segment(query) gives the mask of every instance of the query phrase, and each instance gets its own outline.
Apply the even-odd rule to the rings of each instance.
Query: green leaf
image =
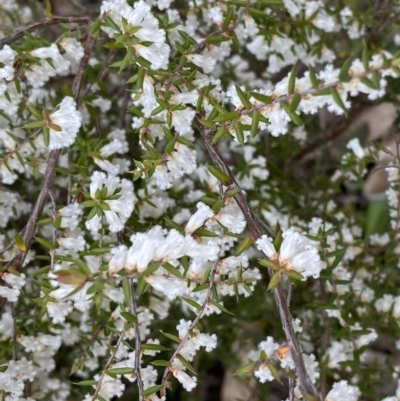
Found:
[[[172,139],[172,140],[168,142],[164,149],[164,153],[165,153],[169,154],[173,152],[175,148],[175,143],[176,143],[175,139]]]
[[[256,110],[254,110],[252,114],[251,134],[253,136],[251,137],[255,137],[257,135],[259,126],[260,117],[260,113]]]
[[[363,46],[362,59],[363,65],[365,70],[368,71],[369,67],[369,54],[366,43],[364,42]]]
[[[169,367],[171,365],[169,361],[163,360],[155,360],[151,362],[150,363],[155,366],[160,366]]]
[[[205,229],[198,229],[193,233],[201,237],[217,237],[220,236],[216,233],[212,231]]]
[[[309,73],[309,77],[312,85],[314,89],[317,89],[319,86],[319,81],[318,81],[316,73],[314,69],[311,65],[308,65]]]
[[[164,335],[166,337],[170,339],[175,342],[180,343],[180,341],[179,337],[173,335],[162,331],[161,329],[160,332],[160,333]]]
[[[106,370],[106,373],[109,375],[120,375],[131,374],[134,372],[134,368],[128,367],[122,367],[118,368],[113,368]]]
[[[331,87],[330,90],[330,92],[336,104],[346,113],[348,113],[347,112],[346,108],[338,91],[336,88],[337,87]]]
[[[234,376],[242,376],[253,372],[257,367],[257,362],[251,362],[238,369],[236,371],[234,374]]]
[[[205,284],[200,284],[195,287],[192,291],[193,292],[197,292],[202,291],[206,289],[208,289],[209,285],[208,283],[203,283]]]
[[[290,103],[290,112],[293,113],[295,112],[297,108],[301,101],[301,97],[300,95],[296,93],[293,97]]]
[[[270,281],[268,286],[267,290],[270,291],[274,290],[279,284],[281,280],[282,276],[282,275],[281,271],[277,271],[273,276]]]
[[[234,314],[228,311],[225,307],[214,300],[212,299],[210,299],[210,303],[212,304],[222,311],[231,315],[235,315]]]
[[[294,93],[295,88],[296,74],[296,65],[294,65],[290,74],[288,82],[288,93],[290,94]]]
[[[213,165],[207,165],[208,169],[212,175],[213,175],[220,181],[222,185],[227,186],[231,185],[233,182],[233,181],[230,176],[221,170],[217,167]]]
[[[242,190],[239,188],[235,188],[230,190],[229,190],[225,192],[225,196],[229,198],[232,198],[240,192]]]
[[[233,112],[228,112],[224,114],[222,114],[216,117],[213,121],[216,122],[225,122],[240,118],[240,113],[239,115],[238,111],[231,111]]]
[[[130,283],[128,279],[124,279],[123,281],[122,279],[122,287],[125,301],[126,305],[130,305],[132,293],[131,292]]]
[[[292,121],[294,123],[299,126],[303,125],[303,123],[300,117],[297,113],[293,112],[291,112],[290,107],[291,106],[287,103],[282,103],[281,105]]]
[[[81,386],[92,386],[97,384],[97,381],[95,380],[85,380],[81,381],[77,383],[73,383],[74,385]]]
[[[240,48],[239,40],[238,39],[235,31],[231,31],[230,34],[231,39],[234,50],[238,53],[239,53],[241,49]]]
[[[287,276],[294,280],[300,281],[304,279],[303,275],[295,270],[286,269],[281,271]]]
[[[278,372],[273,364],[269,362],[268,364],[267,362],[267,365],[273,377],[280,383],[282,383],[280,378]]]
[[[162,266],[172,275],[179,278],[183,278],[182,273],[175,267],[171,264],[167,262],[168,263],[164,263]]]
[[[235,257],[239,256],[240,255],[253,244],[255,240],[253,236],[251,235],[249,235],[239,244],[235,251]]]
[[[249,109],[251,106],[251,104],[248,97],[242,90],[238,85],[235,85],[236,92],[244,107],[244,108]]]
[[[229,132],[227,128],[224,126],[222,126],[216,133],[213,137],[212,139],[212,143],[214,144],[218,142],[221,139]]]
[[[24,252],[28,251],[25,243],[22,237],[18,234],[16,234],[15,237],[15,242],[19,251]]]
[[[256,92],[250,92],[253,98],[257,100],[262,103],[267,104],[271,104],[272,102],[272,98],[269,96]]]
[[[43,129],[43,140],[46,147],[48,147],[50,142],[50,129],[48,127],[44,126]]]
[[[48,241],[42,238],[38,237],[34,237],[38,243],[39,243],[46,248],[50,250],[55,248],[55,245]]]
[[[233,123],[233,126],[235,130],[237,137],[238,140],[241,145],[245,144],[244,143],[244,138],[243,125],[239,122],[237,121]]]
[[[163,389],[164,387],[164,385],[157,385],[150,387],[142,392],[142,396],[145,397],[149,397],[159,391]]]
[[[339,74],[339,77],[340,81],[344,82],[348,82],[350,81],[349,70],[351,66],[352,62],[352,60],[351,58],[347,58],[343,64]]]
[[[24,125],[22,128],[27,129],[31,129],[42,128],[44,126],[44,122],[42,121],[36,121]]]
[[[206,127],[211,129],[215,128],[215,123],[211,121],[202,119],[197,119],[202,125]]]
[[[270,268],[276,271],[280,270],[279,262],[268,259],[260,259],[259,262],[260,265],[265,267]]]
[[[121,311],[121,316],[129,322],[135,324],[138,322],[138,321],[137,317],[128,312],[124,311],[122,313]]]
[[[196,375],[198,375],[197,374],[192,366],[189,361],[182,356],[183,355],[178,354],[177,357],[184,366],[192,373]]]
[[[198,310],[201,310],[202,308],[202,306],[193,300],[189,298],[185,297],[181,297],[182,301],[183,300],[187,303],[193,307]]]
[[[146,344],[142,344],[141,348],[145,350],[158,351],[165,351],[170,350],[170,349],[163,346],[159,344],[156,344],[148,343]]]

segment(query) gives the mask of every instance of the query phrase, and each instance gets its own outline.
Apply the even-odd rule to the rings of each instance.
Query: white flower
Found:
[[[197,379],[195,376],[191,377],[183,370],[185,369],[183,365],[178,359],[174,359],[171,365],[170,370],[173,374],[183,386],[189,392],[195,388],[197,384]]]
[[[352,150],[355,155],[357,158],[362,159],[365,155],[363,148],[361,146],[358,138],[352,138],[354,139],[350,140],[346,146],[348,149]]]
[[[0,297],[4,297],[5,298],[10,302],[16,302],[18,299],[20,293],[20,289],[18,287],[14,287],[10,288],[5,286],[0,286]]]
[[[42,87],[50,78],[55,76],[58,74],[65,74],[70,69],[70,63],[60,53],[56,44],[52,44],[51,46],[38,48],[29,53],[40,60],[40,64],[31,64],[29,68],[25,70],[25,74],[30,84],[35,88]],[[46,60],[51,59],[52,65]]]
[[[125,0],[117,0],[113,1],[104,1],[101,10],[101,14],[106,14],[111,17],[116,24],[120,26],[122,33],[122,18],[125,18],[130,25],[138,30],[134,32],[136,38],[143,42],[153,42],[149,45],[144,46],[139,43],[132,45],[136,52],[145,59],[151,62],[152,69],[157,70],[161,68],[167,68],[170,50],[169,46],[165,42],[166,38],[165,31],[159,28],[158,20],[152,15],[150,6],[143,1],[136,2],[133,7],[129,6]],[[101,28],[111,37],[119,33],[114,30],[107,27]]]
[[[213,217],[214,214],[210,207],[201,202],[200,201],[197,205],[197,212],[191,216],[186,226],[185,227],[185,231],[188,235],[192,233],[204,224],[205,221]]]
[[[72,306],[69,302],[58,300],[54,301],[51,301],[47,302],[46,307],[49,315],[52,319],[53,324],[60,323],[64,323],[65,319],[68,314],[72,312]]]
[[[168,157],[167,166],[170,172],[174,179],[178,179],[184,174],[191,174],[195,170],[196,166],[196,151],[192,150],[187,146],[180,144],[178,141],[175,145],[175,149]]]
[[[76,229],[78,225],[83,214],[83,208],[79,203],[75,202],[70,204],[59,210],[58,209],[58,214],[62,217],[61,224],[61,228],[68,228],[68,230],[72,231]]]
[[[254,373],[254,375],[258,378],[261,383],[264,383],[268,381],[273,381],[274,379],[274,377],[271,372],[269,368],[267,363],[262,363]]]
[[[357,401],[361,393],[358,387],[349,385],[346,381],[343,380],[334,384],[331,391],[326,395],[325,401]]]
[[[0,67],[0,80],[2,80],[11,81],[14,77],[14,70],[13,65],[15,57],[17,53],[16,53],[10,46],[6,45],[0,50],[0,63],[4,66]]]
[[[75,100],[71,97],[65,97],[61,103],[58,110],[49,116],[49,123],[56,125],[61,128],[61,132],[50,127],[50,136],[49,149],[60,149],[72,145],[80,128],[82,119],[81,113],[77,110]]]
[[[145,117],[150,117],[152,112],[157,106],[158,104],[156,100],[155,92],[153,84],[153,80],[149,75],[145,75],[143,83],[143,89],[139,100],[135,101],[134,104],[139,104],[143,105],[143,112]],[[135,95],[132,96],[135,97]]]
[[[109,401],[116,396],[117,397],[121,397],[125,388],[125,386],[120,379],[112,377],[106,374],[103,378],[100,388],[99,395],[107,401]],[[101,376],[97,375],[93,378],[96,380],[99,380]],[[93,387],[96,388],[95,384]]]
[[[213,71],[215,67],[216,63],[216,60],[209,55],[191,54],[186,56],[187,59],[197,66],[202,68],[205,73],[209,73]]]
[[[134,196],[132,182],[111,175],[107,177],[104,173],[96,171],[92,175],[90,187],[90,195],[93,200],[104,202],[109,206],[110,210],[104,210],[104,214],[109,225],[110,232],[117,232],[122,230],[127,220],[132,213],[136,199],[135,194]],[[96,214],[92,219],[86,222],[86,227],[93,231],[98,231],[101,218]],[[105,197],[100,200],[96,198],[97,191],[101,191],[106,187],[106,192]]]
[[[303,276],[303,280],[311,276],[318,278],[321,270],[324,268],[324,264],[320,259],[316,243],[308,239],[303,235],[297,232],[292,229],[288,229],[282,233],[283,239],[279,254],[277,252],[270,238],[264,235],[256,241],[258,248],[265,253],[266,256],[272,260],[278,260],[280,267],[284,269],[295,270]]]
[[[333,341],[331,345],[328,349],[326,353],[329,359],[328,366],[333,369],[341,368],[339,363],[353,360],[353,350],[354,348],[351,342],[344,340],[339,341]]]

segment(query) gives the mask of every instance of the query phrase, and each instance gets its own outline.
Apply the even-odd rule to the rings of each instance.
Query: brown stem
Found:
[[[346,116],[344,116],[336,122],[336,123],[329,131],[326,135],[322,135],[311,139],[306,142],[297,153],[294,154],[287,164],[289,167],[292,163],[301,159],[305,156],[318,148],[323,145],[333,140],[338,137],[346,131],[349,126],[355,119],[359,114],[362,107],[362,102],[358,101],[355,101]]]
[[[193,322],[188,329],[187,333],[182,339],[177,348],[170,359],[170,364],[177,357],[183,347],[186,343],[190,336],[190,332],[195,328],[197,324],[200,320],[203,315],[212,294],[212,289],[214,285],[214,280],[218,264],[218,258],[213,264],[210,275],[210,280],[207,293],[201,308],[198,312],[196,317]],[[165,385],[171,374],[168,368],[166,368],[163,375],[161,384]],[[165,397],[166,388],[164,387],[161,391],[161,395]]]
[[[122,342],[125,334],[125,329],[123,329],[120,334],[116,345],[115,346],[114,350],[111,354],[103,369],[100,377],[97,383],[94,395],[92,397],[92,401],[95,401],[100,391],[102,382],[106,374],[106,372],[111,364],[118,350],[118,349]]]
[[[293,359],[295,364],[301,391],[311,399],[320,400],[318,393],[313,384],[307,372],[302,355],[300,345],[295,333],[289,308],[283,292],[281,286],[278,286],[273,292],[280,316],[286,338],[290,345]],[[239,188],[234,176],[230,169],[217,148],[212,142],[212,131],[205,129],[196,118],[194,122],[199,131],[206,148],[215,165],[230,176],[235,186]],[[263,233],[261,229],[261,223],[247,201],[242,191],[235,194],[235,199],[245,218],[248,226],[253,237],[257,239],[261,237]],[[269,235],[274,236],[272,231],[268,226],[264,226]],[[268,269],[269,278],[272,278],[273,274],[272,270]]]
[[[23,239],[26,246],[26,252],[18,252],[16,256],[4,266],[4,272],[10,266],[19,271],[22,266],[33,239],[36,228],[36,224],[43,212],[54,179],[56,166],[61,152],[61,150],[57,149],[50,152],[47,162],[47,166],[42,185],[37,199],[32,212],[24,229]],[[72,92],[75,100],[79,105],[79,96],[84,76],[86,71],[93,46],[96,40],[96,36],[89,35],[87,40],[83,57],[73,83]]]
[[[48,26],[61,24],[62,23],[84,23],[88,24],[91,23],[90,18],[86,17],[73,16],[67,17],[56,16],[52,18],[47,18],[41,21],[39,21],[30,25],[29,26],[17,29],[7,36],[0,40],[1,47],[7,44],[7,45],[11,44],[16,41],[23,37],[25,32],[33,32]]]
[[[143,399],[142,393],[144,389],[140,371],[140,367],[141,363],[140,359],[141,349],[141,343],[140,330],[139,323],[136,323],[134,328],[135,334],[135,370],[136,378],[138,386],[139,394],[139,401],[142,401]],[[131,297],[130,308],[130,312],[133,316],[137,317],[136,291],[132,280],[130,280]]]

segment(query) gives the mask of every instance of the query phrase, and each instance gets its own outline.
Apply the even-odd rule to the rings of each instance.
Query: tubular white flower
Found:
[[[0,62],[3,66],[4,67],[0,67],[0,80],[2,80],[11,81],[14,77],[14,69],[13,65],[15,57],[17,53],[10,47],[10,46],[6,45],[0,50]]]
[[[354,139],[350,140],[346,146],[348,149],[352,150],[356,157],[360,159],[364,157],[365,155],[364,149],[361,146],[358,138],[352,138]]]
[[[143,83],[143,91],[141,95],[139,100],[135,101],[134,104],[139,104],[143,105],[143,112],[145,117],[150,117],[152,112],[157,106],[158,104],[156,100],[155,92],[153,84],[153,80],[149,75],[145,75]],[[135,95],[132,96],[135,97]]]
[[[261,250],[270,260],[278,260],[281,268],[286,269],[295,270],[303,276],[303,280],[311,276],[318,278],[321,271],[325,266],[319,256],[315,242],[308,239],[303,235],[291,229],[289,229],[283,232],[283,242],[282,242],[279,255],[276,251],[271,239],[265,235],[256,241],[259,250]]]
[[[260,251],[264,253],[269,259],[274,260],[278,258],[278,255],[272,242],[272,238],[268,237],[264,235],[256,241],[257,247]]]
[[[312,276],[318,278],[321,270],[325,267],[321,260],[315,243],[308,239],[303,235],[291,229],[290,229],[283,232],[283,241],[280,249],[279,260],[281,266],[288,269],[292,269],[302,274],[305,280],[307,277]]]
[[[82,119],[81,113],[77,110],[75,100],[71,97],[65,97],[61,103],[58,110],[49,116],[50,122],[60,127],[62,131],[56,131],[50,127],[50,136],[49,149],[60,149],[72,145],[80,128]]]
[[[201,202],[200,202],[198,203],[197,204],[197,212],[191,216],[186,226],[185,227],[185,233],[190,234],[203,225],[206,220],[212,218],[214,214],[210,207]]]
[[[343,380],[334,384],[331,391],[326,395],[325,401],[357,401],[361,393],[358,387],[350,385],[345,381]]]
[[[107,177],[103,172],[96,171],[92,174],[90,188],[90,195],[93,200],[100,201],[107,203],[111,210],[105,210],[104,214],[109,225],[110,232],[117,232],[122,230],[127,220],[132,213],[136,199],[133,190],[133,186],[132,182],[111,175]],[[100,225],[101,217],[96,214],[92,219],[86,222],[86,227],[93,231],[98,231]],[[107,189],[106,198],[100,200],[96,199],[96,194],[97,190],[101,191],[104,187]],[[106,199],[109,197],[113,196],[118,189],[118,199]]]
[[[171,365],[170,370],[173,374],[183,386],[189,392],[195,388],[197,384],[197,379],[195,376],[191,377],[183,370],[185,369],[183,365],[178,359],[174,359]]]
[[[56,44],[51,44],[51,46],[47,47],[38,48],[30,52],[32,56],[41,60],[41,64],[32,64],[25,72],[28,82],[35,88],[42,87],[50,78],[55,76],[58,74],[65,74],[70,69],[70,64],[60,53]],[[54,69],[49,63],[46,59],[51,59]]]

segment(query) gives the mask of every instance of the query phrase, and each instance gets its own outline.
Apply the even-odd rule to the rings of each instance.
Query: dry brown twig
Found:
[[[317,401],[320,397],[307,372],[299,343],[293,325],[290,311],[280,284],[273,292],[280,316],[286,338],[290,346],[293,360],[295,364],[301,391],[310,399]],[[234,186],[240,189],[233,174],[216,146],[212,142],[213,131],[205,128],[196,118],[194,122],[199,131],[204,144],[212,160],[216,166],[231,178]],[[263,233],[261,229],[262,225],[247,201],[242,191],[240,191],[235,195],[235,199],[245,218],[250,231],[255,240],[261,237]],[[269,226],[267,231],[270,236],[275,236]],[[268,274],[271,279],[274,273],[268,268]]]
[[[33,32],[46,27],[54,25],[58,25],[62,23],[66,24],[69,23],[83,23],[89,25],[91,22],[90,18],[86,17],[73,16],[67,17],[57,16],[53,16],[55,17],[45,19],[32,24],[28,26],[17,29],[7,36],[1,39],[0,38],[0,43],[1,47],[11,44],[23,37],[25,32]]]
[[[61,150],[52,150],[49,155],[46,170],[38,197],[24,230],[23,240],[27,250],[24,252],[19,251],[13,259],[4,266],[3,270],[6,271],[10,265],[19,272],[22,266],[28,251],[31,245],[36,228],[36,224],[43,212],[54,179],[56,166],[61,152]],[[83,80],[88,64],[92,49],[96,40],[96,36],[89,35],[85,47],[84,55],[82,59],[72,87],[72,92],[75,100],[79,105],[79,96]]]
[[[218,258],[213,264],[210,274],[210,280],[207,293],[201,308],[197,313],[196,317],[188,329],[187,333],[182,339],[169,361],[171,363],[176,359],[184,345],[185,345],[187,341],[190,337],[190,333],[197,325],[203,315],[205,310],[212,295],[212,289],[214,285],[214,280],[218,264]],[[161,384],[165,386],[171,374],[168,367],[164,371]],[[164,396],[166,395],[166,386],[161,391],[161,395]]]

